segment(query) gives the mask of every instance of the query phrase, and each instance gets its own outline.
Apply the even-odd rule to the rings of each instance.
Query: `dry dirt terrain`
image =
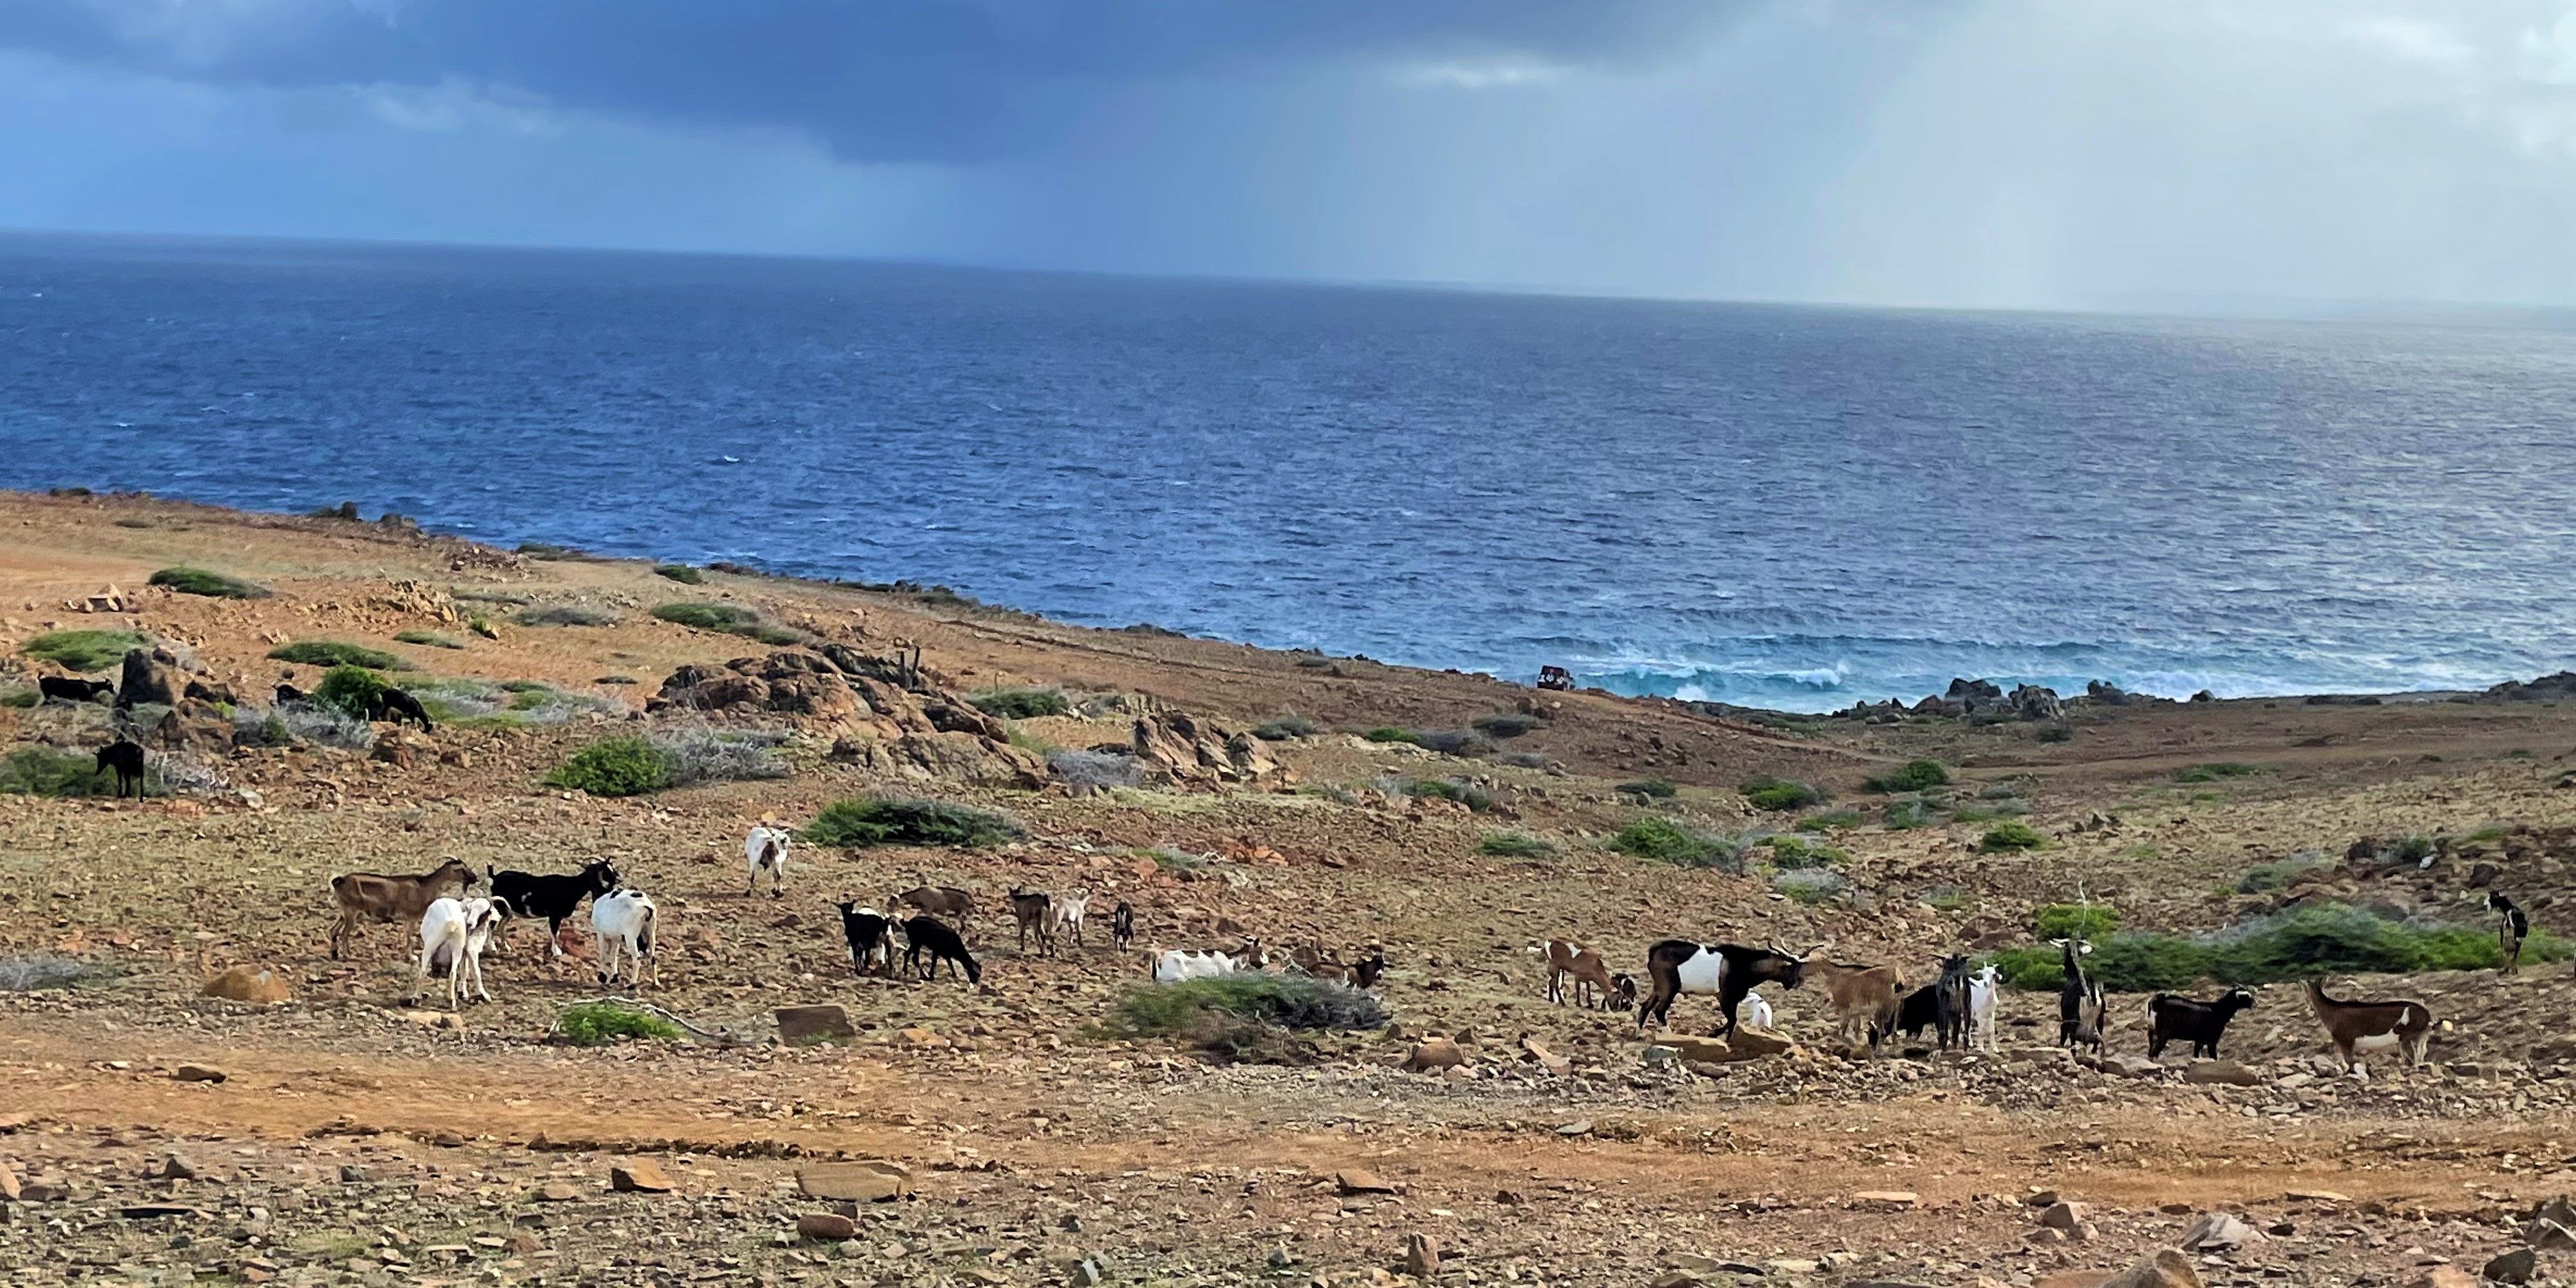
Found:
[[[1844,1049],[1818,987],[1767,990],[1787,1052],[1733,1063],[1679,1060],[1624,1014],[1547,1003],[1539,941],[1577,938],[1635,976],[1656,939],[1781,943],[1926,979],[1938,954],[2028,946],[2034,909],[2086,900],[2118,907],[2129,929],[2208,933],[2311,901],[2481,927],[2484,889],[2510,888],[2544,927],[2564,924],[2576,843],[2576,711],[2553,701],[2087,703],[2057,722],[1796,720],[1042,621],[938,595],[712,572],[685,586],[641,563],[522,555],[355,520],[246,515],[140,497],[0,497],[0,690],[65,671],[17,650],[53,630],[134,630],[202,694],[132,723],[172,790],[137,801],[0,794],[0,966],[70,962],[92,972],[71,987],[0,990],[0,1268],[14,1282],[1099,1284],[2092,1285],[2169,1248],[2213,1211],[2244,1223],[2137,1283],[2415,1285],[2576,1279],[2576,1243],[2539,1211],[2576,1187],[2576,984],[2566,964],[2335,979],[2339,993],[2420,998],[2443,1020],[2422,1070],[2376,1054],[2367,1081],[2338,1073],[2297,983],[2268,983],[2227,1034],[2228,1068],[2146,1061],[2140,995],[2113,995],[2106,1059],[2058,1048],[2054,993],[2006,992],[2000,1053]],[[551,1032],[565,1006],[601,997],[581,916],[553,960],[542,924],[512,923],[485,962],[491,1004],[416,998],[411,925],[367,925],[345,960],[327,955],[335,874],[425,872],[443,859],[559,873],[603,857],[659,904],[658,980],[636,995],[718,1038],[573,1046]],[[1228,1063],[1176,1037],[1123,1037],[1109,1021],[1157,948],[1233,948],[1246,940],[1385,953],[1384,1027],[1293,1035],[1275,1063]],[[834,800],[918,796],[1008,812],[1028,834],[992,849],[795,847],[784,897],[744,894],[742,835],[759,818],[799,827]],[[281,678],[309,691],[323,673],[267,654],[318,639],[395,653],[394,682],[463,701],[429,734],[376,725],[374,751],[257,733]],[[854,976],[834,909],[926,882],[970,889],[982,984]],[[604,738],[762,731],[789,772],[609,800],[543,785],[567,756]],[[1045,769],[1048,748],[1144,747],[1183,720],[1222,736],[1294,713],[1314,732],[1226,749],[1135,786],[1082,792]],[[1842,854],[1814,892],[1759,861],[1702,868],[1639,860],[1604,842],[1648,815],[1714,837],[1792,832]],[[0,707],[0,752],[101,746],[120,725],[106,703]],[[1021,952],[1003,900],[1012,887],[1095,894],[1085,945]],[[775,704],[644,710],[676,669],[740,659]],[[1954,776],[1921,826],[1895,828],[1862,779],[1929,756]],[[652,618],[669,602],[737,604],[803,642],[774,645]],[[1028,685],[1065,693],[1073,713],[978,725],[947,699]],[[1359,736],[1382,727],[1452,732],[1516,713],[1534,728],[1457,756]],[[775,1007],[840,1005],[855,1034],[815,1046],[776,1041]],[[173,565],[219,570],[271,593],[223,600],[144,585]],[[1764,814],[1737,789],[1760,774],[1816,784],[1831,803]],[[203,995],[206,980],[239,965],[272,971],[288,999],[254,1004]],[[1455,1040],[1467,1063],[1444,1073],[1400,1068],[1426,1036]],[[900,1174],[901,1198],[847,1202],[807,1191]],[[825,702],[772,654],[824,657]],[[1137,947],[1108,946],[1106,907],[1134,906]],[[1707,1034],[1713,1002],[1684,997],[1673,1032]],[[1990,851],[1988,829],[2013,819],[2045,844]],[[1501,832],[1547,842],[1538,858],[1482,853]],[[910,687],[861,675],[913,665]]]

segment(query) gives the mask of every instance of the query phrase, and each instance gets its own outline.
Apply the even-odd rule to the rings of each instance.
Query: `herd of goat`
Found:
[[[1823,944],[1795,953],[1772,941],[1760,947],[1666,939],[1646,953],[1647,992],[1641,999],[1633,976],[1612,972],[1600,952],[1564,939],[1545,944],[1548,1001],[1634,1012],[1637,1025],[1669,1025],[1671,1005],[1683,994],[1715,996],[1722,1017],[1717,1036],[1732,1036],[1742,1020],[1766,1030],[1774,1017],[1758,985],[1795,989],[1815,976],[1844,1041],[1872,1050],[1898,1032],[1916,1038],[1929,1028],[1942,1049],[1997,1050],[1998,968],[1972,970],[1969,955],[1943,956],[1933,981],[1909,992],[1896,968],[1817,959]],[[341,913],[329,940],[336,959],[362,924],[419,920],[418,988],[443,972],[452,1009],[472,996],[488,1002],[479,960],[510,917],[546,919],[551,955],[561,956],[561,927],[587,899],[600,983],[654,981],[657,909],[645,892],[623,886],[613,865],[598,860],[571,874],[543,875],[486,868],[487,895],[467,896],[478,878],[465,863],[452,858],[423,875],[348,874],[331,882]],[[893,915],[846,901],[837,904],[851,964],[857,975],[895,976],[894,935],[905,939],[902,971],[930,981],[945,963],[951,975],[979,985],[984,972],[960,932],[976,908],[974,895],[959,888],[922,884],[892,897]],[[2396,1047],[2413,1066],[2424,1064],[2434,1017],[2420,1000],[2337,1000],[2311,979],[2306,996],[2346,1069],[2363,1074],[2362,1054]],[[2144,1007],[2148,1055],[2158,1057],[2169,1043],[2189,1043],[2193,1056],[2215,1058],[2230,1019],[2255,1003],[2252,992],[2237,987],[2208,1002],[2157,993]],[[2092,944],[2070,937],[2049,941],[2061,952],[2058,1045],[2103,1051],[2109,1018],[2105,991],[2085,966]],[[1008,898],[1020,950],[1053,956],[1063,938],[1085,947],[1091,895],[1012,889]],[[1238,951],[1168,950],[1151,954],[1151,978],[1167,983],[1268,969],[1271,957],[1254,939]],[[792,839],[786,830],[761,822],[744,839],[748,897],[767,879],[772,897],[783,897]],[[1302,973],[1373,989],[1387,964],[1380,947],[1356,963],[1341,964],[1315,945],[1291,951],[1286,960]],[[2512,970],[2529,923],[2500,893],[2488,899],[2499,915],[2506,970]],[[1135,936],[1135,909],[1122,900],[1108,917],[1113,948],[1129,949]]]

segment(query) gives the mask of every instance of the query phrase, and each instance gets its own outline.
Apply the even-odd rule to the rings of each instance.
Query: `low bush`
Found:
[[[1022,839],[1027,831],[1019,821],[1002,813],[964,805],[909,798],[875,797],[844,800],[826,806],[799,835],[812,844],[842,848],[863,848],[884,845],[942,846],[960,848],[982,848]]]
[[[17,992],[67,988],[115,976],[116,972],[107,967],[75,959],[47,954],[0,955],[0,991]]]
[[[985,692],[968,696],[969,703],[987,715],[1008,719],[1025,719],[1068,715],[1071,707],[1064,693],[1053,688],[1013,688]]]
[[[398,642],[417,646],[432,647],[454,650],[463,650],[466,646],[460,641],[439,633],[416,630],[406,630],[397,633],[392,637]]]
[[[1291,713],[1275,717],[1254,728],[1253,735],[1263,740],[1277,742],[1312,736],[1316,731],[1316,726],[1311,720]]]
[[[2223,985],[2250,985],[2328,975],[2492,969],[2501,963],[2500,948],[2491,928],[2399,923],[2347,905],[2306,906],[2205,936],[2185,937],[2147,932],[2118,933],[2096,943],[2096,952],[2086,959],[2088,973],[2117,992],[2179,991],[2207,978]],[[1994,959],[2005,982],[2015,988],[2053,990],[2064,982],[2058,949],[2043,947],[1998,950]],[[2576,945],[2541,930],[2524,942],[2524,960],[2565,961]]]
[[[1508,831],[1498,831],[1485,833],[1477,845],[1477,853],[1488,856],[1521,859],[1541,859],[1555,856],[1558,847],[1551,841],[1525,833]]]
[[[1185,878],[1194,878],[1205,873],[1211,864],[1210,856],[1181,850],[1168,845],[1136,852],[1142,857],[1152,862],[1159,871]]]
[[[25,709],[41,706],[42,698],[41,690],[34,688],[9,687],[5,689],[0,689],[0,707]]]
[[[356,644],[335,641],[305,640],[279,645],[266,655],[269,659],[298,664],[328,667],[360,667],[378,670],[410,670],[410,664],[394,654]]]
[[[2321,858],[2312,854],[2299,854],[2283,860],[2254,865],[2248,868],[2234,888],[2241,894],[2261,894],[2283,889],[2300,876],[2324,866]]]
[[[1841,866],[1849,861],[1848,853],[1839,848],[1811,843],[1796,835],[1774,835],[1761,840],[1772,852],[1771,863],[1774,868],[1785,871]]]
[[[741,605],[706,602],[685,602],[656,606],[650,614],[657,619],[692,628],[736,635],[774,646],[795,645],[806,641],[803,632],[767,621],[757,610]]]
[[[1417,745],[1440,754],[1464,757],[1481,756],[1494,750],[1493,741],[1481,734],[1470,731],[1445,731],[1423,730],[1414,732],[1413,742]]]
[[[611,1002],[592,1002],[567,1007],[557,1016],[556,1029],[568,1043],[581,1046],[603,1045],[620,1038],[675,1041],[683,1036],[678,1026],[646,1011]]]
[[[1229,1024],[1210,1022],[1213,1017],[1275,1030],[1346,1031],[1376,1028],[1386,1023],[1389,1015],[1377,997],[1343,983],[1295,975],[1254,972],[1135,987],[1120,998],[1104,1028],[1123,1038],[1180,1037],[1233,1059],[1266,1058],[1277,1049],[1257,1032],[1238,1032]]]
[[[93,753],[60,751],[44,746],[21,747],[0,760],[0,793],[52,797],[113,796],[118,783],[114,771],[98,769]],[[157,794],[148,763],[145,784],[146,794]]]
[[[1907,762],[1900,768],[1889,773],[1865,778],[1863,782],[1864,790],[1875,793],[1890,794],[1919,791],[1948,784],[1950,777],[1944,765],[1933,759],[1916,759]]]
[[[1793,827],[1799,832],[1820,833],[1856,827],[1861,823],[1863,817],[1858,810],[1842,809],[1813,815],[1797,820]]]
[[[180,593],[209,597],[240,599],[254,599],[268,597],[272,592],[251,582],[207,570],[187,567],[172,567],[156,571],[147,579],[150,585],[166,587]]]
[[[1466,805],[1473,812],[1484,812],[1493,808],[1494,802],[1489,792],[1476,784],[1454,780],[1424,778],[1409,780],[1402,785],[1403,794],[1414,797],[1440,799]]]
[[[695,568],[681,564],[659,564],[653,570],[656,574],[664,578],[687,585],[702,585],[705,577]]]
[[[365,721],[380,696],[394,686],[380,674],[360,664],[334,665],[325,675],[313,694],[314,704],[332,709],[350,718]]]
[[[374,729],[365,720],[335,707],[313,702],[291,702],[266,709],[238,708],[232,713],[236,745],[279,747],[313,744],[363,751],[371,749],[375,741]]]
[[[2070,938],[2096,940],[2116,932],[2121,924],[2121,913],[2110,904],[2045,905],[2033,911],[2033,936],[2043,940]]]
[[[1739,789],[1754,808],[1770,812],[1781,812],[1803,809],[1822,803],[1826,797],[1821,791],[1809,784],[1765,776],[1761,776],[1744,782]]]
[[[1715,868],[1736,873],[1743,870],[1743,848],[1740,843],[1696,833],[1669,819],[1651,815],[1631,821],[1608,841],[1609,848],[1641,859],[1692,868]]]
[[[609,608],[590,605],[568,604],[533,607],[516,614],[512,619],[519,625],[527,627],[599,627],[612,625],[620,620],[620,614]]]
[[[1560,763],[1554,758],[1542,753],[1528,752],[1508,752],[1497,757],[1497,763],[1516,768],[1545,771],[1557,768]]]
[[[83,629],[52,631],[33,636],[19,646],[20,653],[27,658],[52,662],[74,672],[97,672],[118,664],[128,651],[145,646],[145,638],[137,632],[110,630]]]
[[[1676,797],[1679,789],[1674,783],[1659,779],[1645,779],[1617,783],[1614,790],[1619,794],[1649,799],[1670,799]]]
[[[694,729],[689,731],[654,735],[653,744],[662,752],[669,786],[682,787],[711,782],[777,779],[789,776],[790,768],[777,749],[785,735],[764,732]]]
[[[1420,735],[1413,730],[1392,726],[1381,726],[1368,731],[1364,736],[1367,741],[1378,743],[1399,743],[1413,745],[1420,745]]]
[[[1472,721],[1472,729],[1495,739],[1509,739],[1518,737],[1538,729],[1543,722],[1534,716],[1517,712],[1493,714]]]
[[[547,787],[582,791],[597,797],[627,797],[651,793],[674,784],[674,768],[670,754],[650,739],[636,735],[605,740],[580,749],[562,763],[543,781]]]
[[[1078,791],[1094,792],[1137,787],[1143,782],[1142,769],[1133,757],[1107,752],[1063,748],[1046,756],[1049,769],[1058,778]]]
[[[2024,851],[2043,847],[2046,841],[2038,832],[2027,824],[2014,820],[2006,820],[1998,823],[1987,831],[1981,839],[1980,849],[1990,852]]]
[[[1890,802],[1882,812],[1881,824],[1888,831],[1901,831],[1930,826],[1939,820],[1938,808],[1920,799]]]
[[[1836,901],[1844,897],[1851,887],[1848,880],[1840,873],[1829,868],[1801,868],[1775,872],[1770,881],[1774,890],[1803,905],[1818,905]]]
[[[2187,766],[2174,774],[2175,782],[2187,784],[2206,784],[2228,779],[2255,775],[2263,772],[2259,766],[2237,762],[2206,762]]]

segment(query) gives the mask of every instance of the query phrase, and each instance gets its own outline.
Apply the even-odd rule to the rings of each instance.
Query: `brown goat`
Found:
[[[1902,1005],[1903,980],[1894,967],[1841,963],[1809,962],[1806,969],[1819,975],[1826,985],[1828,1010],[1838,1018],[1844,1040],[1849,1041],[1855,1026],[1865,1032],[1867,1045],[1874,1050],[1880,1041],[1895,1030]]]
[[[2357,1053],[2397,1047],[2412,1068],[2424,1065],[2434,1017],[2425,1003],[2409,999],[2377,1001],[2335,1000],[2326,994],[2320,980],[2310,979],[2305,984],[2307,996],[2346,1070],[2367,1078]]]
[[[889,906],[898,912],[908,906],[922,914],[953,920],[960,929],[967,925],[975,908],[975,898],[969,891],[953,887],[936,887],[923,884],[890,897]]]
[[[1020,949],[1024,952],[1032,933],[1036,937],[1041,955],[1054,956],[1053,921],[1053,902],[1050,895],[1043,891],[1025,891],[1015,888],[1009,892],[1009,902],[1016,924]]]
[[[353,873],[333,878],[332,889],[341,912],[328,941],[331,958],[340,958],[346,945],[361,924],[418,920],[451,882],[462,891],[472,888],[475,878],[469,866],[450,856],[435,870],[418,876]]]
[[[1614,989],[1613,979],[1602,956],[1595,950],[1566,941],[1551,939],[1546,948],[1549,967],[1547,999],[1562,1005],[1567,999],[1566,984],[1571,980],[1573,1001],[1580,1008],[1589,1009],[1596,1005],[1605,1005]]]

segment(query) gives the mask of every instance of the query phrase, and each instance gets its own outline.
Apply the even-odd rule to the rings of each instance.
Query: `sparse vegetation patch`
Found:
[[[208,570],[188,567],[172,567],[156,571],[147,579],[150,585],[166,587],[180,593],[209,597],[239,599],[254,599],[268,597],[272,592],[251,582]]]
[[[559,1014],[555,1028],[565,1041],[578,1046],[604,1045],[621,1039],[672,1041],[684,1036],[677,1026],[660,1017],[636,1008],[611,1002],[592,1002],[567,1007]]]
[[[276,646],[266,655],[269,659],[298,664],[328,667],[356,666],[378,670],[410,670],[410,664],[394,654],[360,645],[338,641],[304,640]]]
[[[145,644],[145,638],[137,632],[110,630],[82,629],[48,632],[32,637],[19,646],[21,654],[27,658],[55,663],[70,671],[86,673],[104,670],[120,662],[126,653]]]
[[[900,797],[871,797],[845,800],[826,806],[799,835],[812,844],[844,848],[863,848],[888,845],[942,846],[960,848],[985,848],[1024,838],[1026,827],[1010,816],[994,811],[952,803]]]

